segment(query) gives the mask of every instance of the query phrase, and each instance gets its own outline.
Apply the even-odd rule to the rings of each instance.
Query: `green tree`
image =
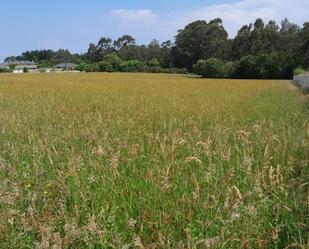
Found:
[[[171,41],[170,40],[166,40],[168,41],[162,42],[161,47],[159,59],[160,65],[164,68],[168,68],[172,66],[172,45],[173,45]]]
[[[228,43],[228,35],[226,31],[223,26],[221,19],[217,18],[217,19],[212,20],[208,23],[205,21],[198,21],[188,24],[183,30],[179,30],[176,37],[175,46],[172,51],[173,57],[173,62],[175,66],[181,67],[185,67],[191,71],[193,65],[200,59],[207,59],[213,57],[224,59],[227,54],[230,54],[225,50],[229,48]]]
[[[96,45],[92,43],[90,43],[89,46],[88,50],[85,57],[86,57],[86,58],[90,63],[94,63],[99,61],[100,59],[100,55]]]
[[[281,23],[280,36],[280,42],[279,51],[281,51],[285,53],[292,60],[297,60],[298,57],[299,59],[301,55],[300,53],[300,49],[302,44],[300,34],[300,28],[298,25],[291,23],[288,19],[284,19]]]
[[[70,54],[69,50],[65,49],[60,49],[58,50],[54,53],[52,58],[51,59],[52,64],[64,63],[68,63],[73,61],[73,57],[71,53]]]
[[[302,29],[300,33],[301,43],[301,52],[303,60],[302,63],[303,67],[308,68],[309,68],[309,22],[305,22]]]
[[[234,59],[238,59],[244,56],[246,56],[250,54],[251,50],[251,42],[250,40],[252,24],[249,25],[244,25],[238,32],[232,43],[232,58]]]
[[[126,47],[133,46],[134,46],[136,42],[134,38],[132,36],[128,35],[124,35],[122,36],[113,42],[114,48],[118,51]]]

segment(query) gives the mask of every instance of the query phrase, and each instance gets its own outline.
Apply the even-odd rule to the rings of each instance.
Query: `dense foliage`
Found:
[[[292,78],[294,68],[309,68],[309,22],[304,23],[302,28],[286,19],[282,21],[280,26],[271,20],[266,25],[262,19],[258,19],[252,24],[242,26],[234,39],[229,39],[220,17],[208,22],[204,21],[196,21],[179,30],[175,38],[175,42],[167,41],[161,43],[157,40],[153,40],[149,45],[137,45],[135,39],[129,35],[125,35],[113,41],[110,37],[101,37],[97,43],[90,43],[87,52],[80,54],[72,54],[67,50],[61,49],[57,51],[47,50],[28,51],[17,57],[8,57],[5,61],[24,60],[30,60],[39,63],[40,67],[47,67],[62,62],[74,62],[80,65],[80,69],[90,72],[96,71],[107,72],[121,71],[126,72],[195,72],[205,77],[254,78]]]

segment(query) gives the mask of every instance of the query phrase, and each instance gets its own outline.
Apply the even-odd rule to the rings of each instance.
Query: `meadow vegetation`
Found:
[[[186,75],[140,74],[54,74],[0,75],[0,248],[200,248],[305,248],[308,244],[308,174],[309,145],[308,100],[287,81],[257,80],[225,80],[201,79]]]

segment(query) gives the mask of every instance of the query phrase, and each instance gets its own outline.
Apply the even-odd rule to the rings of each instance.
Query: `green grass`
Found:
[[[309,139],[308,99],[292,87],[289,81],[237,80],[207,80],[174,75],[128,74],[32,74],[26,75],[0,75],[0,248],[286,248],[305,248],[308,244],[308,179]]]

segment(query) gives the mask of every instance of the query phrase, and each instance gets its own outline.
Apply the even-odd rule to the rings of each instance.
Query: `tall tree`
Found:
[[[119,51],[120,50],[125,47],[132,46],[136,44],[136,42],[134,38],[132,36],[128,35],[123,35],[113,42],[114,48]]]
[[[299,33],[300,33],[300,28],[298,25],[291,23],[288,19],[284,19],[281,23],[280,36],[280,46],[279,50],[284,51],[287,55],[291,57],[291,58],[297,56],[298,51],[299,53],[299,49],[301,46],[301,41]]]
[[[251,52],[251,43],[250,38],[251,34],[252,24],[248,25],[245,25],[241,27],[236,36],[232,42],[232,58],[234,59],[238,59],[244,56],[246,56],[250,54]]]
[[[71,53],[70,54],[69,50],[65,49],[59,49],[59,50],[55,52],[52,59],[51,58],[52,64],[62,63],[66,63],[71,62],[73,61],[73,57]]]
[[[213,20],[208,23],[205,21],[198,21],[188,24],[183,30],[179,30],[176,37],[175,46],[173,49],[173,61],[176,66],[181,67],[185,67],[191,70],[193,65],[200,59],[207,59],[213,57],[217,57],[223,59],[226,53],[225,51],[228,40],[227,41],[228,35],[222,24],[222,20],[218,18]]]
[[[300,33],[301,43],[301,53],[303,58],[303,62],[302,63],[304,68],[309,68],[309,22],[305,22],[302,29]]]
[[[100,60],[108,53],[113,52],[113,48],[112,44],[113,42],[111,38],[105,37],[101,37],[99,41],[98,40],[97,49],[99,53]]]
[[[85,58],[86,56],[86,58],[90,63],[94,63],[99,61],[100,59],[99,51],[98,50],[96,45],[92,43],[90,43]]]
[[[172,64],[172,55],[171,53],[173,44],[172,43],[170,40],[166,40],[168,41],[162,42],[161,46],[161,50],[159,60],[162,67],[167,68],[171,66]]]
[[[270,20],[266,26],[265,26],[263,34],[264,50],[263,52],[269,54],[277,50],[279,46],[280,36],[279,31],[279,27],[274,20]]]

